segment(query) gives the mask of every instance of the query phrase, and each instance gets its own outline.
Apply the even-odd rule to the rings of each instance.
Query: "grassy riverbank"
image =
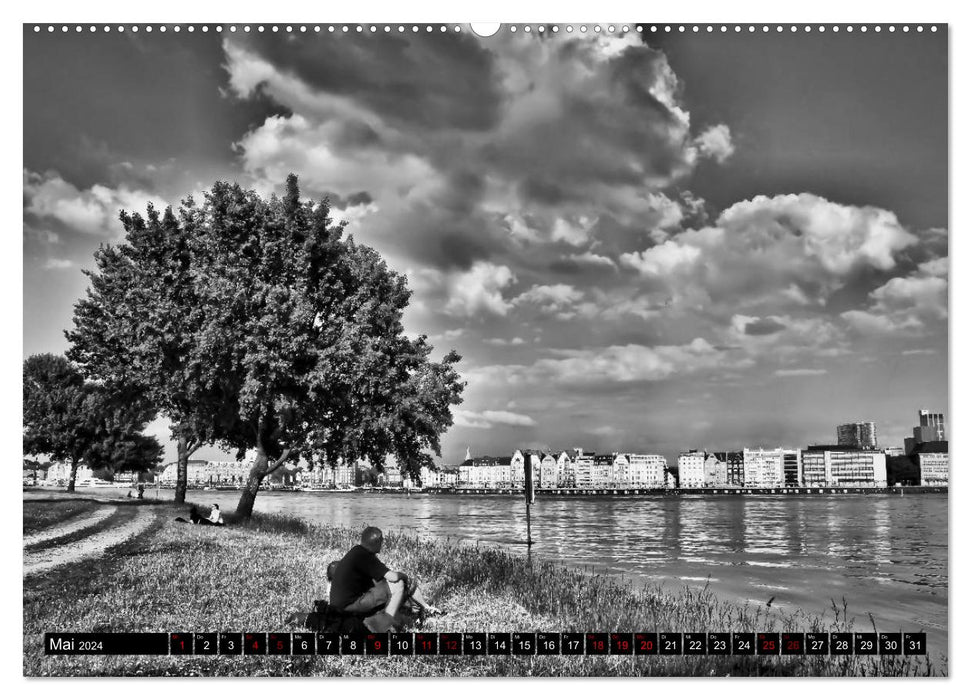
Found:
[[[175,523],[173,517],[186,514],[186,507],[146,503],[156,516],[154,527],[110,551],[107,558],[90,560],[27,578],[24,585],[24,675],[134,675],[573,676],[688,675],[692,676],[757,675],[939,675],[947,670],[920,657],[410,657],[369,658],[331,657],[44,657],[41,638],[45,631],[165,632],[190,631],[302,631],[283,622],[293,610],[308,610],[312,600],[323,597],[326,563],[340,557],[359,537],[358,531],[316,526],[294,519],[261,515],[227,528],[200,528]],[[778,616],[766,607],[743,607],[719,601],[708,591],[647,588],[638,590],[617,579],[526,559],[497,549],[422,538],[387,532],[383,561],[418,576],[428,598],[451,614],[427,621],[427,631],[487,632],[492,631],[844,631],[848,624],[838,610],[826,617]],[[46,512],[51,503],[24,501],[25,520],[33,529],[52,520]]]

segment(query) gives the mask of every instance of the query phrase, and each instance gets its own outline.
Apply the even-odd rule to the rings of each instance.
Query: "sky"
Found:
[[[98,246],[119,241],[118,210],[170,205],[228,179],[267,194],[281,191],[288,172],[297,173],[304,197],[328,197],[357,241],[375,247],[415,292],[404,320],[407,332],[428,334],[439,357],[454,347],[467,388],[442,445],[448,464],[472,454],[507,454],[517,448],[655,452],[673,459],[683,449],[795,446],[835,441],[837,423],[872,419],[882,445],[902,445],[922,409],[947,407],[948,176],[947,43],[946,34],[566,34],[510,33],[482,39],[466,31],[377,34],[33,34],[24,34],[24,354],[65,351],[64,335]],[[219,450],[207,447],[196,456],[216,458]],[[151,429],[165,436],[162,418]]]

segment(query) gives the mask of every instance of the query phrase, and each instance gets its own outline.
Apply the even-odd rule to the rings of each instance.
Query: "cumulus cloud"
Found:
[[[513,303],[517,305],[534,307],[544,314],[565,320],[573,317],[576,313],[574,307],[584,296],[582,292],[567,284],[556,284],[554,285],[538,285],[534,286],[514,299]]]
[[[516,280],[515,276],[507,266],[494,264],[487,262],[476,262],[470,270],[452,273],[446,282],[448,296],[445,308],[446,313],[457,316],[472,317],[481,314],[505,316],[512,304],[503,297],[502,291]]]
[[[668,275],[680,268],[688,267],[698,259],[701,254],[701,249],[692,245],[682,244],[669,240],[642,252],[622,254],[620,258],[621,264],[637,270],[644,275]]]
[[[780,362],[785,363],[795,363],[823,357],[836,357],[850,352],[845,332],[828,317],[821,315],[802,316],[776,315],[762,317],[734,314],[731,319],[726,332],[720,336],[721,341],[761,364]]]
[[[42,222],[56,222],[71,230],[106,239],[114,238],[124,233],[118,218],[120,210],[132,212],[144,212],[146,204],[151,201],[161,210],[168,203],[141,190],[133,190],[122,187],[114,189],[98,184],[83,190],[66,181],[59,174],[50,172],[41,174],[23,169],[24,213]]]
[[[529,416],[504,410],[486,410],[478,412],[462,409],[452,409],[454,424],[461,427],[484,429],[489,429],[499,425],[521,427],[532,427],[536,425],[536,421]]]
[[[703,156],[714,158],[719,163],[723,163],[733,154],[735,149],[729,127],[723,124],[719,124],[704,131],[696,138],[694,142]]]
[[[948,258],[944,257],[920,263],[914,273],[905,277],[895,277],[869,293],[870,305],[863,309],[852,309],[843,313],[842,317],[856,330],[866,335],[877,335],[910,334],[919,332],[929,324],[946,321],[948,314],[947,298],[948,290]]]
[[[761,196],[734,204],[721,213],[714,225],[683,231],[644,251],[622,255],[621,263],[665,284],[677,303],[690,308],[704,306],[715,313],[720,307],[729,312],[746,307],[780,311],[788,307],[814,305],[821,307],[834,292],[842,288],[851,275],[868,270],[882,272],[895,268],[898,254],[919,240],[898,221],[892,212],[877,208],[838,204],[812,194]]]

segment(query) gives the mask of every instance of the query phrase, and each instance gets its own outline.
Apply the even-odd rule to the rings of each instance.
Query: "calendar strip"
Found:
[[[301,656],[525,656],[569,655],[584,656],[728,656],[788,656],[797,655],[860,656],[926,656],[926,632],[898,632],[783,632],[746,633],[726,632],[470,632],[412,632],[356,635],[334,633],[248,632],[100,633],[45,633],[44,655],[178,655]]]

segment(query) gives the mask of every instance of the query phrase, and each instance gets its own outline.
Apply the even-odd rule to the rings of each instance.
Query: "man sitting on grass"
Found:
[[[350,613],[373,613],[364,619],[365,626],[374,633],[386,632],[401,623],[397,618],[403,603],[408,599],[434,615],[441,612],[423,600],[417,590],[417,584],[409,585],[408,578],[403,572],[391,570],[376,557],[383,547],[383,534],[379,528],[367,527],[362,534],[360,544],[356,545],[339,561],[331,563],[328,568],[328,577],[331,581],[330,596],[330,605],[339,610]]]

